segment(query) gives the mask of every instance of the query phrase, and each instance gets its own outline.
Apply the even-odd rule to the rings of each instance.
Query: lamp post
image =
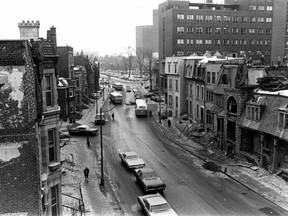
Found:
[[[104,174],[103,159],[103,145],[102,130],[102,107],[100,109],[100,131],[101,147],[101,180],[100,185],[103,186],[104,186]]]

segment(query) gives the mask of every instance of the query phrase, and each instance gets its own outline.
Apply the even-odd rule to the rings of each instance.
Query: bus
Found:
[[[138,116],[147,116],[148,114],[148,109],[147,104],[145,99],[136,99],[135,102],[135,115]]]
[[[121,94],[117,92],[112,92],[109,94],[109,98],[112,103],[117,104],[122,104],[123,100],[123,98],[122,94]]]
[[[122,91],[123,87],[123,84],[119,83],[115,83],[115,88],[114,86],[115,90],[120,91]]]

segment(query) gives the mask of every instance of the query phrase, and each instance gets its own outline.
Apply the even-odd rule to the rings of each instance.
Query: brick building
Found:
[[[203,3],[197,3],[186,1],[169,1],[162,2],[158,7],[159,35],[159,60],[163,61],[165,57],[174,56],[185,56],[190,55],[195,52],[199,55],[203,55],[208,49],[213,55],[217,50],[225,56],[238,57],[246,55],[247,58],[252,57],[253,60],[259,60],[263,54],[267,63],[273,62],[276,63],[278,56],[282,57],[287,54],[285,50],[288,46],[286,35],[287,0],[269,0],[257,1],[235,0],[225,0],[222,4],[211,1]]]
[[[37,38],[38,34],[39,23],[23,22],[19,24],[20,32],[26,32],[24,39],[16,40],[0,40],[0,48],[2,51],[0,57],[0,101],[2,102],[0,106],[1,111],[0,116],[0,174],[3,178],[0,178],[1,195],[0,204],[0,213],[16,213],[32,215],[62,215],[61,186],[60,152],[59,143],[59,107],[57,103],[56,76],[56,63],[58,58],[55,46],[56,41],[46,40]],[[29,41],[30,35],[33,40]]]

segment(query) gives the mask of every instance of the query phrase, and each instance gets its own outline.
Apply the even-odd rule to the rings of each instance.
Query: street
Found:
[[[126,215],[143,215],[137,200],[137,196],[145,194],[136,182],[134,175],[123,166],[118,155],[119,151],[125,151],[132,150],[136,152],[144,159],[147,167],[152,167],[168,186],[164,191],[163,195],[179,215],[286,215],[285,211],[253,192],[234,181],[221,174],[214,174],[205,170],[197,164],[198,162],[196,158],[166,138],[158,126],[154,118],[147,117],[135,118],[134,106],[124,102],[133,98],[133,92],[125,92],[125,86],[123,91],[124,101],[122,105],[114,105],[109,100],[102,110],[113,110],[105,113],[108,119],[105,125],[103,125],[104,171],[105,190],[112,196],[122,213]],[[96,156],[95,163],[99,165],[100,157],[100,135],[91,138],[91,143],[95,143],[91,147]],[[87,117],[85,123],[94,127],[94,119],[95,113],[91,112]],[[149,109],[156,110],[156,103],[149,103]],[[111,121],[111,114],[113,111],[115,115],[115,120]],[[73,137],[81,142],[86,142],[83,138]],[[97,203],[95,203],[95,209],[97,209]]]

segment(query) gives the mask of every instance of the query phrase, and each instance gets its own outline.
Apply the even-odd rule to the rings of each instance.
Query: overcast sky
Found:
[[[153,9],[157,9],[159,4],[166,0],[77,0],[51,0],[47,1],[41,0],[1,0],[0,21],[0,39],[19,39],[20,35],[18,25],[19,22],[36,20],[40,20],[40,37],[46,38],[47,32],[52,26],[56,26],[57,38],[57,46],[64,46],[68,45],[74,48],[74,51],[97,51],[102,56],[106,54],[118,54],[125,51],[128,46],[135,47],[136,39],[136,26],[143,25],[153,25]]]

